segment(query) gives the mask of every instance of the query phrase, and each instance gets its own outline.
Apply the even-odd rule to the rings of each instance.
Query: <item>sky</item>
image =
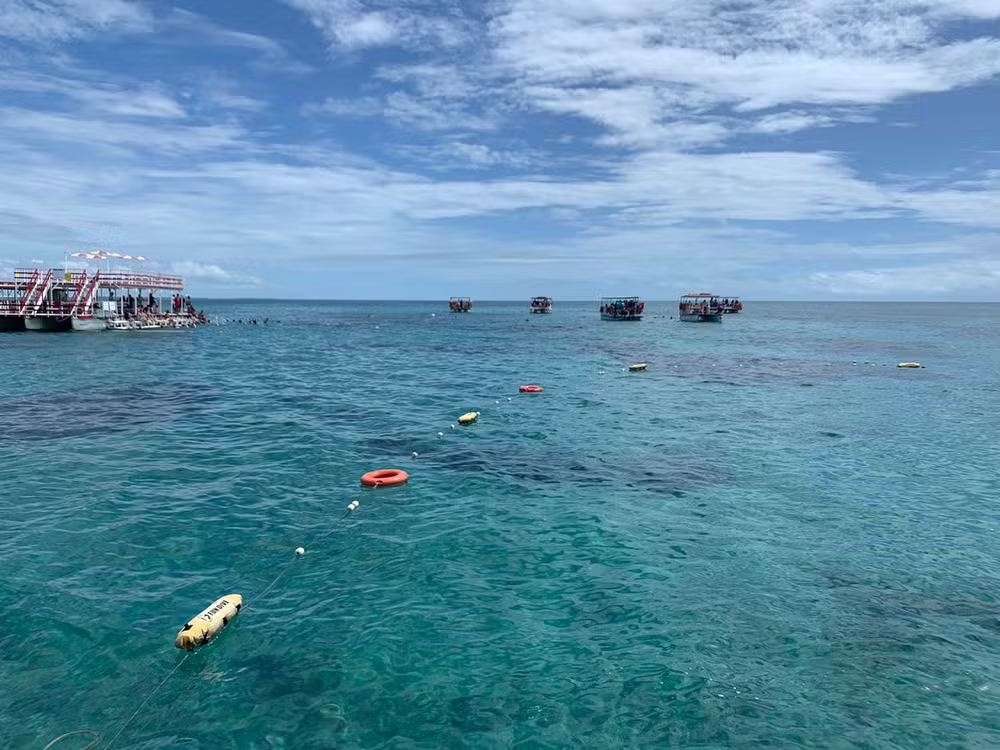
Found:
[[[60,264],[67,253],[102,249],[151,257],[144,269],[181,273],[194,296],[375,299],[522,298],[590,299],[617,293],[667,300],[694,290],[762,299],[1000,300],[1000,0],[189,0],[0,0],[0,276],[22,266]]]

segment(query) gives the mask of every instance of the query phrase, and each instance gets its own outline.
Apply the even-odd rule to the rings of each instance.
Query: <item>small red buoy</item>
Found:
[[[366,486],[373,487],[398,485],[408,481],[408,475],[405,471],[396,469],[382,469],[368,472],[361,477],[361,483]]]
[[[522,385],[519,390],[523,393],[539,393],[544,391],[543,387],[536,385]]]

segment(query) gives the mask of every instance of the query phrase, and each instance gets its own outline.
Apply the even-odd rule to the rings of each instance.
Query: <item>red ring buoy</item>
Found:
[[[538,393],[544,391],[543,387],[536,385],[522,385],[519,390],[523,393]]]
[[[362,476],[360,481],[363,485],[371,487],[386,486],[391,486],[404,483],[408,481],[408,474],[404,471],[396,469],[383,469],[368,472]]]

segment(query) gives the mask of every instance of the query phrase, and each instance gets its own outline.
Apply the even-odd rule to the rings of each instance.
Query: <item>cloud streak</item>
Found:
[[[108,32],[125,33],[145,32],[152,28],[153,18],[142,5],[128,0],[4,0],[0,5],[0,36],[28,42],[54,42],[81,39]]]

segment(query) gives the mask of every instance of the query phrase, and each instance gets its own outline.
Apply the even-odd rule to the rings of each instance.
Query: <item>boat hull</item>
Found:
[[[66,318],[61,319],[52,317],[28,317],[24,319],[25,329],[30,331],[47,332],[60,332],[72,330],[70,320]]]
[[[549,314],[552,312],[551,308],[547,309],[532,309],[529,311],[533,314]]]
[[[684,314],[680,315],[680,322],[701,322],[722,323],[722,313],[706,313],[704,314]]]
[[[90,317],[88,318],[72,318],[72,330],[79,332],[90,332],[103,331],[107,330],[107,323],[104,318]]]
[[[17,316],[0,316],[0,331],[21,331],[25,330],[24,318]]]
[[[637,321],[641,321],[642,315],[640,314],[636,314],[617,316],[601,313],[601,319],[607,321],[626,321],[630,322]]]

